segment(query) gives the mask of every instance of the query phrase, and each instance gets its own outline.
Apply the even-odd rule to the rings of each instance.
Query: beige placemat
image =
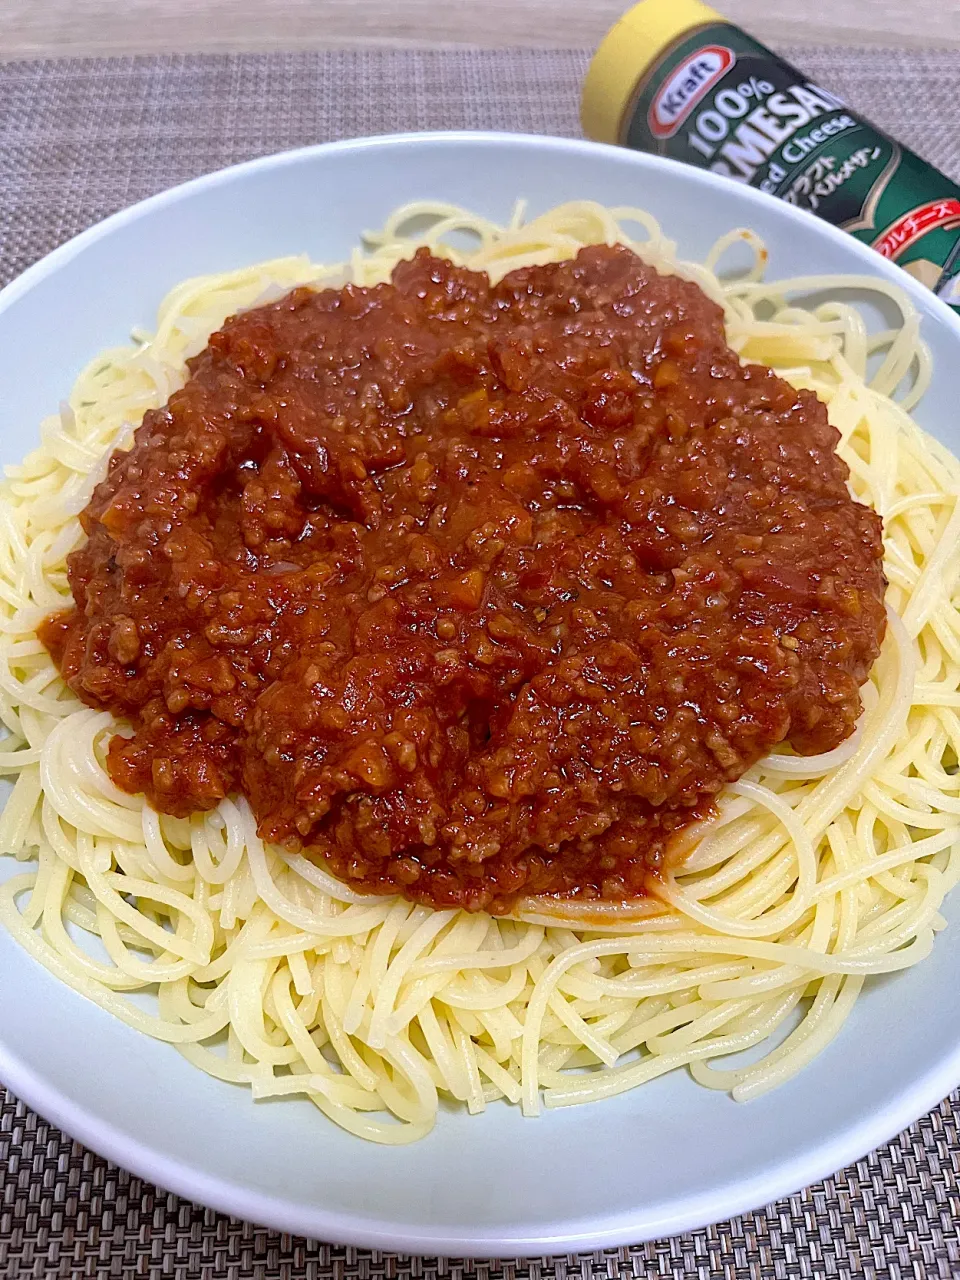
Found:
[[[634,1277],[787,1280],[797,1277],[960,1277],[960,1091],[882,1150],[832,1178],[755,1213],[671,1240],[571,1257],[511,1261],[404,1258],[291,1238],[230,1219],[155,1188],[85,1150],[5,1093],[0,1102],[0,1280],[82,1277],[255,1280],[464,1280],[627,1280]],[[65,239],[119,207],[200,173],[257,155],[342,136],[431,128],[496,128],[562,135],[578,134],[577,97],[588,55],[577,51],[335,51],[297,55],[252,55],[40,62],[0,65],[0,284]],[[960,180],[960,53],[804,48],[785,51],[792,60]]]

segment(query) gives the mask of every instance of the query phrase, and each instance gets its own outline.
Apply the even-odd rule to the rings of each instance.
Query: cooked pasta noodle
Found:
[[[701,1083],[749,1100],[803,1068],[838,1033],[866,980],[922,961],[942,925],[941,902],[960,874],[960,617],[956,609],[960,511],[960,464],[908,417],[932,373],[907,296],[881,279],[817,276],[779,283],[764,280],[765,250],[753,232],[736,230],[720,240],[703,265],[683,263],[650,214],[577,201],[526,222],[521,205],[505,228],[453,206],[426,201],[397,210],[345,266],[321,267],[296,257],[180,284],[161,305],[155,331],[96,357],[58,414],[42,423],[40,447],[6,475],[0,502],[0,769],[14,784],[0,821],[0,849],[25,865],[0,888],[0,920],[56,976],[136,1029],[173,1044],[197,1067],[265,1098],[300,1093],[348,1131],[385,1143],[409,1142],[430,1132],[443,1096],[478,1113],[497,1098],[520,1104],[526,1113],[609,1097],[682,1066]],[[854,738],[818,758],[773,754],[724,791],[716,821],[686,833],[687,858],[653,898],[626,907],[526,901],[518,918],[496,918],[358,894],[306,858],[263,845],[246,802],[235,798],[183,820],[160,814],[114,785],[102,765],[112,716],[84,707],[66,688],[34,629],[68,598],[65,558],[83,538],[78,518],[114,449],[128,447],[133,425],[184,381],[184,362],[231,313],[274,299],[295,285],[381,281],[418,242],[496,277],[515,267],[560,260],[598,242],[626,242],[657,268],[691,277],[724,307],[731,346],[824,399],[851,471],[850,489],[884,517],[889,626]],[[901,310],[897,327],[872,334],[844,292],[854,286],[880,293]],[[716,273],[734,243],[752,252],[751,269],[723,281]],[[813,291],[833,298],[809,310],[801,299]]]

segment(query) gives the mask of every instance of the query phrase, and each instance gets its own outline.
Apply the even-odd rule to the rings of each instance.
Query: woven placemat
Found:
[[[782,1280],[794,1277],[960,1277],[960,1091],[884,1148],[836,1176],[755,1213],[671,1240],[577,1256],[516,1261],[406,1258],[291,1238],[217,1214],[153,1187],[77,1145],[5,1092],[0,1096],[0,1280],[100,1277],[251,1280],[441,1280],[594,1280],[639,1277]],[[578,134],[577,99],[588,54],[578,51],[335,51],[297,55],[193,56],[0,64],[0,284],[59,243],[119,207],[211,169],[276,150],[344,136],[432,128],[495,128],[561,135]],[[960,94],[960,52],[794,48],[786,56],[960,180],[960,133],[955,106]]]
[[[588,53],[576,50],[338,51],[298,54],[183,56],[0,63],[0,285],[71,235],[114,210],[191,177],[262,154],[331,139],[377,133],[440,128],[491,128],[566,136],[579,136],[578,101]],[[960,127],[956,126],[960,51],[925,51],[799,48],[785,50],[787,56],[960,181]]]

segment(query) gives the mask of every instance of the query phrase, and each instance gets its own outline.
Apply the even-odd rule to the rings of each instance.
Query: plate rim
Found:
[[[452,1236],[447,1228],[410,1227],[373,1217],[356,1217],[314,1206],[308,1208],[205,1172],[184,1161],[163,1154],[95,1116],[31,1068],[4,1039],[0,1027],[0,1077],[15,1096],[63,1132],[119,1166],[186,1199],[277,1230],[336,1244],[405,1253],[471,1257],[522,1257],[593,1250],[646,1241],[693,1230],[756,1209],[829,1176],[887,1142],[939,1104],[960,1082],[960,1034],[953,1049],[917,1076],[884,1109],[819,1143],[815,1152],[789,1156],[772,1168],[743,1176],[680,1202],[676,1213],[649,1217],[641,1205],[631,1212],[555,1224],[557,1231],[505,1234],[502,1228],[472,1228],[469,1234]],[[488,130],[436,130],[367,136],[297,147],[226,166],[166,189],[111,214],[53,249],[0,289],[0,313],[95,242],[108,236],[116,229],[198,191],[234,181],[247,173],[280,168],[330,153],[444,145],[491,146],[505,145],[583,154],[608,153],[640,170],[682,169],[697,182],[729,192],[730,179],[670,159],[585,140]],[[960,341],[960,316],[905,272],[841,230],[816,219],[819,232],[860,262],[865,273],[898,283],[921,312],[944,324]],[[811,214],[777,200],[781,214],[809,228]],[[744,185],[739,189],[746,206],[775,198]]]

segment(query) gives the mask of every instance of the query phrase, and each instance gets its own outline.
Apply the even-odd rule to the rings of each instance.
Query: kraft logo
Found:
[[[724,46],[708,45],[694,52],[681,63],[659,90],[648,111],[648,124],[652,133],[659,138],[672,137],[693,109],[736,62],[736,56],[732,50]]]

